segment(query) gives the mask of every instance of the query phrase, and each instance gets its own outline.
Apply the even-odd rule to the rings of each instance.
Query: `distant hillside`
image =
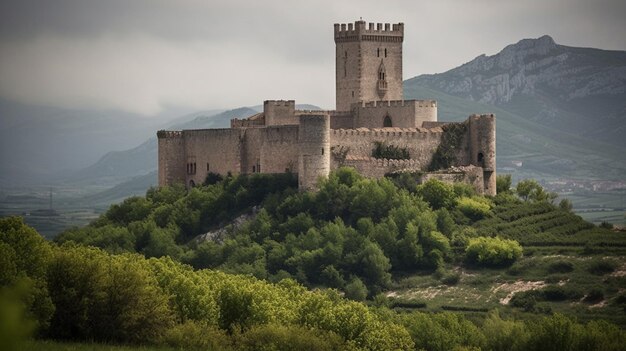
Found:
[[[26,184],[39,184],[50,181],[52,176],[65,169],[76,169],[88,166],[107,152],[115,150],[123,150],[137,145],[137,140],[144,140],[155,132],[158,126],[166,120],[168,116],[157,116],[153,118],[144,118],[138,115],[116,111],[73,110],[49,107],[25,105],[0,99],[0,185],[12,186]]]
[[[622,148],[626,148],[626,70],[626,52],[570,47],[556,44],[550,36],[544,36],[537,39],[525,39],[506,47],[496,55],[490,56],[482,55],[463,65],[440,74],[424,74],[408,80],[405,85],[409,90],[414,87],[428,88],[472,101],[498,106],[523,118],[594,142],[603,142]]]

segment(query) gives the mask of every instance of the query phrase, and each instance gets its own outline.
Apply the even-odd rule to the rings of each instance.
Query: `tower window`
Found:
[[[210,170],[209,164],[207,161],[206,167],[206,171],[209,172]]]
[[[482,152],[480,153],[478,153],[477,158],[478,163],[482,166],[484,167],[484,156]]]
[[[252,173],[255,173],[256,171],[256,166],[253,165],[252,168]]]
[[[352,91],[352,97],[354,97],[354,91]]]
[[[321,148],[321,154],[324,155],[324,148]]]
[[[383,122],[383,127],[387,128],[392,127],[392,121],[389,115],[386,115]]]
[[[384,57],[387,57],[387,50],[385,47],[384,52]]]
[[[380,57],[380,48],[378,48],[377,51],[377,57]]]

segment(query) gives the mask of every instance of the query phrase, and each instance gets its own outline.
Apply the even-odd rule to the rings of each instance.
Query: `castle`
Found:
[[[294,172],[298,174],[299,188],[303,190],[315,189],[319,178],[328,176],[329,172],[341,166],[353,167],[365,176],[378,178],[390,173],[413,172],[421,174],[422,179],[436,178],[445,181],[462,181],[470,184],[480,193],[494,196],[496,192],[495,115],[471,115],[464,123],[437,122],[437,102],[433,100],[403,100],[402,45],[404,37],[404,23],[393,24],[367,23],[361,20],[354,23],[333,25],[336,50],[336,111],[311,111],[297,110],[293,100],[269,100],[264,102],[263,112],[244,119],[232,119],[230,128],[158,132],[158,181],[161,186],[179,182],[191,187],[203,183],[209,173],[227,174],[272,173]]]

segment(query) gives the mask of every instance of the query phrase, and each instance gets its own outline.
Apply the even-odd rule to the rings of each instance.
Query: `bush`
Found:
[[[600,288],[592,288],[585,297],[584,301],[591,303],[596,303],[601,301],[604,300],[604,291]]]
[[[617,269],[618,265],[615,261],[611,260],[603,259],[594,259],[589,265],[587,270],[591,273],[595,275],[603,275],[608,274],[613,272]]]
[[[474,198],[462,197],[457,200],[457,208],[465,215],[473,220],[478,220],[486,217],[491,215],[490,206],[487,202],[479,200],[481,198]]]
[[[517,241],[498,238],[480,237],[468,240],[470,241],[465,251],[467,260],[472,263],[490,266],[500,266],[509,265],[522,256],[522,248]]]
[[[549,273],[568,273],[573,271],[574,270],[574,266],[572,262],[561,260],[550,263],[547,269]]]
[[[402,148],[395,145],[389,145],[384,142],[376,141],[374,149],[372,151],[372,157],[379,159],[395,159],[399,160],[406,159],[410,159],[409,151],[405,148]]]
[[[505,175],[497,175],[496,180],[496,190],[498,194],[503,193],[509,192],[510,191],[512,182],[510,173]]]
[[[345,287],[345,297],[357,301],[361,301],[365,300],[368,294],[367,288],[359,278],[353,278]]]

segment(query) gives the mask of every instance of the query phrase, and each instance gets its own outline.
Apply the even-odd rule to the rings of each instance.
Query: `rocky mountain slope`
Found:
[[[557,44],[549,35],[534,39],[525,39],[506,47],[500,52],[491,56],[482,55],[463,65],[440,74],[425,74],[408,80],[404,85],[424,87],[473,101],[498,106],[542,125],[552,127],[577,136],[611,144],[620,147],[626,147],[626,140],[623,136],[626,131],[626,52],[564,46]]]

